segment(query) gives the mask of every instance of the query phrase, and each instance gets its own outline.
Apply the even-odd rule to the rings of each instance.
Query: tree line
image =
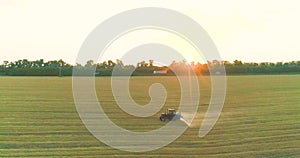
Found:
[[[110,60],[98,63],[91,60],[87,61],[84,65],[79,64],[73,65],[69,64],[62,60],[55,60],[46,62],[42,59],[34,61],[30,61],[26,59],[15,61],[14,62],[4,61],[0,66],[0,75],[5,76],[72,76],[73,66],[84,71],[93,68],[96,76],[111,76],[113,73],[117,75],[147,76],[160,75],[169,75],[169,76],[181,74],[186,74],[191,71],[195,72],[198,75],[210,75],[210,72],[218,72],[222,65],[224,65],[226,70],[226,74],[231,75],[256,74],[300,74],[300,61],[282,62],[275,62],[277,63],[267,62],[258,63],[252,62],[244,62],[237,60],[232,62],[226,61],[217,61],[219,60],[208,61],[205,64],[197,62],[196,64],[195,62],[187,63],[185,60],[181,61],[173,61],[170,65],[166,66],[155,66],[153,60],[139,62],[135,65],[125,65],[122,61],[118,59],[115,61]]]

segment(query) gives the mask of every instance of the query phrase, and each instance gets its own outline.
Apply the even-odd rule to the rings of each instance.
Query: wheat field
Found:
[[[199,157],[300,157],[300,75],[260,75],[256,76],[227,76],[227,92],[225,104],[219,120],[210,133],[204,138],[198,137],[198,131],[210,100],[210,91],[211,85],[209,77],[199,77],[201,96],[197,115],[192,124],[178,139],[163,148],[149,152],[133,153],[122,151],[112,148],[97,140],[85,127],[81,121],[75,107],[72,92],[72,78],[68,77],[0,77],[0,157],[64,157],[68,156],[79,157]],[[145,118],[139,118],[129,115],[120,109],[114,100],[111,90],[109,77],[97,77],[95,82],[98,98],[105,112],[113,122],[123,128],[133,131],[147,131],[159,128],[165,124],[158,120],[159,115],[169,107],[177,109],[180,101],[180,86],[176,77],[165,77],[131,77],[130,84],[130,90],[133,100],[142,105],[146,104],[151,100],[148,94],[149,86],[153,83],[160,83],[165,86],[168,96],[164,107],[155,115]]]

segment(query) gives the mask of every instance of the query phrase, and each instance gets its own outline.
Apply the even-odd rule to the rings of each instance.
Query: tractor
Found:
[[[176,111],[177,110],[173,109],[168,108],[166,112],[161,114],[160,119],[159,117],[160,121],[165,122],[167,118],[168,119],[171,120],[175,117],[176,113]]]

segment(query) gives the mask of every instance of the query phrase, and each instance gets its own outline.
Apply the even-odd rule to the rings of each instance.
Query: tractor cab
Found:
[[[176,110],[174,109],[172,109],[168,108],[166,112],[161,114],[160,119],[160,121],[164,122],[166,119],[172,120],[176,114]]]
[[[176,115],[176,111],[177,110],[168,108],[167,110],[167,114],[172,115]]]

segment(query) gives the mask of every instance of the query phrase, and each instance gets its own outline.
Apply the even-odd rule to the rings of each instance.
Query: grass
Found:
[[[45,77],[0,77],[0,157],[43,157],[47,156],[58,157],[70,156],[77,157],[159,157],[163,156],[170,157],[178,156],[183,157],[294,157],[300,156],[300,75],[270,75],[266,76],[229,76],[226,102],[220,118],[211,132],[204,138],[196,137],[210,98],[210,77],[200,77],[201,95],[197,118],[193,121],[194,126],[190,128],[174,142],[163,148],[154,151],[143,153],[130,153],[114,149],[100,142],[90,134],[80,120],[74,105],[72,93],[72,83],[71,78]],[[110,79],[106,77],[96,78],[97,95],[105,111],[112,121],[124,128],[134,131],[147,131],[159,128],[165,124],[158,121],[159,114],[168,107],[177,107],[180,100],[180,92],[178,80],[173,77],[131,77],[130,87],[132,96],[138,104],[146,104],[150,99],[148,95],[148,88],[153,83],[160,82],[165,86],[168,92],[168,97],[165,107],[157,114],[148,118],[138,119],[120,110],[114,101],[110,88]]]

